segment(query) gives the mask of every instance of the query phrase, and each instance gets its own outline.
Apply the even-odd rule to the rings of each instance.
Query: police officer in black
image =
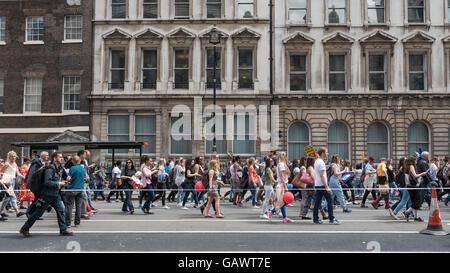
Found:
[[[34,211],[30,216],[27,221],[19,231],[24,237],[30,237],[29,229],[30,229],[38,218],[42,216],[42,215],[49,206],[53,207],[56,212],[61,236],[70,236],[74,233],[67,231],[67,226],[65,222],[64,208],[59,191],[63,187],[68,183],[62,181],[62,176],[60,170],[61,170],[60,166],[64,159],[61,153],[56,152],[51,155],[52,162],[49,166],[45,171],[44,178],[44,182],[42,188],[40,197],[43,201],[43,204]]]

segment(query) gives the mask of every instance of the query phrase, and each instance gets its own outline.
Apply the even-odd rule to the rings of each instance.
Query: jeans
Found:
[[[122,211],[134,211],[134,207],[132,201],[132,196],[133,192],[130,188],[130,190],[125,191],[125,199],[122,207]]]
[[[181,185],[179,186],[178,187],[177,202],[177,203],[181,203],[184,198],[185,193]]]
[[[154,196],[153,187],[151,184],[149,184],[144,188],[143,189],[143,194],[145,197],[145,202],[142,208],[145,209],[150,210],[150,205],[152,201]]]
[[[332,202],[331,195],[327,192],[323,186],[321,187],[316,187],[316,194],[314,207],[313,212],[313,219],[314,223],[319,221],[318,215],[319,211],[319,207],[321,206],[322,200],[324,198],[325,198],[327,202],[329,219],[330,221],[334,220],[333,209],[333,204]]]
[[[91,198],[91,193],[89,185],[86,189],[87,202],[88,202],[91,209],[94,209],[94,206],[92,205]]]
[[[184,207],[186,202],[188,198],[190,193],[191,193],[195,201],[195,204],[198,205],[198,198],[197,193],[194,187],[194,183],[190,182],[189,183],[189,188],[184,191],[186,191],[184,196],[182,206]]]
[[[355,194],[358,195],[362,195],[363,193],[363,184],[362,184],[360,179],[354,179],[353,182],[352,181],[355,190]]]
[[[230,202],[233,202],[234,186],[234,184],[231,180],[230,187],[230,194],[229,192],[230,200],[229,198]]]
[[[407,189],[402,189],[400,190],[402,197],[401,195],[401,199],[395,203],[392,207],[394,213],[396,214],[406,205],[408,209],[411,205],[411,202],[409,193]]]
[[[256,206],[256,189],[253,182],[249,182],[248,187],[242,191],[241,198],[245,198],[244,197],[247,191],[250,191],[251,193],[251,195],[244,201],[250,201],[248,200],[252,199],[252,206]]]
[[[102,197],[104,202],[105,198],[106,200],[103,189],[104,187],[104,185],[102,184],[97,184],[96,186],[96,190],[94,191],[94,195],[93,200],[96,201],[98,196]]]
[[[269,199],[272,197],[274,197],[274,191],[273,186],[264,186],[265,195],[265,199],[262,208],[262,214],[265,214],[267,211],[268,206],[269,202]]]
[[[75,203],[75,216],[74,223],[75,225],[79,225],[81,220],[81,216],[82,196],[82,192],[80,191],[65,191],[63,197],[65,208],[65,219],[66,225],[70,226],[72,221],[72,212],[74,201]]]
[[[49,206],[53,207],[56,212],[57,216],[58,225],[61,233],[67,230],[67,227],[65,221],[65,215],[64,211],[65,209],[60,196],[48,196],[44,195],[40,198],[45,202],[40,206],[38,206],[30,216],[26,222],[21,229],[27,232],[31,228],[38,218],[40,218]]]
[[[342,208],[345,209],[346,207],[346,201],[345,201],[341,185],[338,179],[335,179],[331,178],[330,181],[329,186],[332,190],[331,199],[333,203],[331,204],[334,205],[334,197],[336,196]]]
[[[398,190],[397,189],[397,184],[396,186],[395,182],[390,182],[389,185],[391,189],[389,191],[389,198],[390,200],[394,200],[395,195]],[[392,190],[393,189],[395,190]]]
[[[287,206],[286,202],[280,209],[280,210],[282,214],[283,219],[287,217],[286,210],[286,204]],[[276,210],[274,207],[272,210],[273,215],[275,213],[276,211]]]
[[[145,194],[145,192],[141,190],[139,192],[139,205],[143,205],[142,204]]]

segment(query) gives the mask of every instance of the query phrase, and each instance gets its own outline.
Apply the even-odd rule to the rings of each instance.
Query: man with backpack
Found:
[[[444,159],[444,163],[442,167],[440,169],[437,174],[437,179],[440,180],[442,185],[445,189],[440,193],[438,197],[441,198],[446,194],[448,194],[447,198],[446,199],[445,204],[447,207],[450,200],[450,188],[449,190],[450,184],[450,161],[448,156],[447,155]]]
[[[27,189],[31,189],[31,186],[33,177],[38,170],[45,167],[45,166],[49,164],[48,160],[49,156],[48,152],[44,151],[40,153],[40,157],[34,157],[31,162],[29,170],[26,175],[25,180],[27,187]],[[33,192],[35,198],[34,199],[33,203],[29,206],[26,212],[26,216],[28,217],[29,215],[33,214],[36,208],[36,207],[39,203],[38,198],[39,200],[39,193],[31,191]],[[40,221],[43,218],[39,218]]]
[[[40,190],[38,190],[41,201],[42,199],[42,204],[36,208],[36,209],[19,231],[24,237],[30,237],[29,229],[32,227],[35,222],[45,211],[50,206],[54,208],[56,212],[61,236],[70,236],[74,233],[67,231],[67,226],[65,222],[64,206],[61,199],[60,193],[60,189],[66,186],[67,182],[62,181],[62,178],[60,170],[60,166],[64,159],[61,153],[56,152],[51,155],[52,163],[45,168],[43,179],[39,182]]]

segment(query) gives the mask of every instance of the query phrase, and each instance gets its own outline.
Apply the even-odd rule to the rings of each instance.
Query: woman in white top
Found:
[[[287,165],[286,154],[285,152],[282,152],[279,157],[276,171],[277,173],[277,183],[275,187],[275,196],[276,208],[269,212],[269,219],[271,219],[271,215],[276,212],[277,208],[282,212],[283,222],[292,222],[292,219],[287,218],[286,211],[286,204],[283,199],[284,193],[288,191],[287,185],[288,183],[288,179],[291,173]]]
[[[17,158],[17,154],[13,151],[10,151],[7,156],[7,162],[3,166],[0,171],[2,175],[2,179],[0,183],[1,183],[8,189],[6,198],[4,198],[0,211],[0,215],[3,217],[9,217],[5,212],[6,207],[10,201],[16,213],[16,217],[20,217],[26,214],[22,212],[18,209],[17,203],[17,199],[14,192],[14,187],[16,176],[18,176],[24,179],[24,176],[19,172],[19,168],[15,162]]]

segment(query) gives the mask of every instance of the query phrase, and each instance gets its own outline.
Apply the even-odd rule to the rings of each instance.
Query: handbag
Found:
[[[302,188],[306,188],[306,184],[301,181],[301,178],[300,173],[297,173],[292,180],[292,183],[294,187],[304,189]]]
[[[306,172],[304,173],[303,173],[300,179],[301,182],[308,185],[313,186],[314,184],[314,182],[311,176]]]

